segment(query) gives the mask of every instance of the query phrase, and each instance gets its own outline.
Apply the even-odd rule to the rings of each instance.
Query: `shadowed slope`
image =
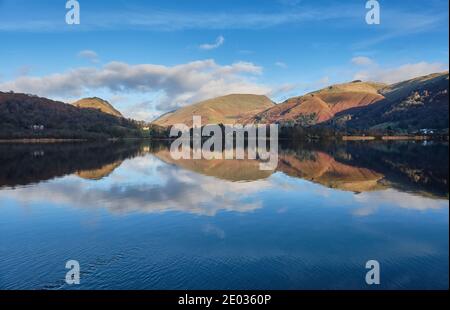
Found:
[[[134,121],[102,112],[97,109],[79,108],[73,105],[27,94],[13,93],[6,93],[0,92],[0,139],[18,139],[25,138],[29,139],[36,138],[100,139],[118,137],[137,137],[141,135],[139,125]]]
[[[346,128],[358,130],[366,130],[383,132],[392,130],[396,132],[413,132],[423,128],[428,128],[441,130],[448,129],[449,115],[449,77],[448,72],[444,72],[425,76],[394,84],[384,88],[379,92],[384,95],[385,99],[369,106],[350,109],[337,114],[327,125],[339,128]]]

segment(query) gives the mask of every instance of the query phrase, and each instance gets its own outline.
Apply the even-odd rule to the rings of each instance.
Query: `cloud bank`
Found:
[[[411,63],[405,64],[395,67],[382,67],[368,57],[355,57],[350,61],[360,69],[354,74],[354,79],[369,81],[383,82],[389,84],[395,83],[426,75],[433,73],[447,71],[448,69],[448,64],[438,63],[439,62],[431,63],[424,61],[416,63]]]
[[[270,92],[269,87],[254,82],[254,77],[262,74],[262,68],[250,62],[237,62],[230,65],[219,65],[214,60],[208,59],[172,66],[167,66],[151,64],[144,64],[132,65],[121,62],[111,62],[100,68],[90,67],[78,68],[59,73],[38,77],[24,76],[0,84],[0,90],[29,93],[47,97],[68,98],[79,98],[89,91],[107,90],[113,93],[161,93],[159,102],[155,102],[156,108],[161,111],[168,111],[195,102],[213,97],[234,93],[266,94]]]

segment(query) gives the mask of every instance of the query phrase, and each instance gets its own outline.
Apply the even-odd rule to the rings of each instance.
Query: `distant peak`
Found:
[[[117,117],[122,117],[124,116],[107,101],[101,98],[97,97],[88,97],[79,100],[73,103],[73,105],[79,108],[86,108],[95,109],[99,110],[104,113],[110,114]]]

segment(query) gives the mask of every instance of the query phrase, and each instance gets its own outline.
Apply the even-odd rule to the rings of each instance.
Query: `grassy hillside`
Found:
[[[74,106],[81,108],[86,108],[98,110],[104,113],[110,114],[117,117],[122,117],[124,116],[109,103],[109,102],[97,97],[93,97],[91,98],[85,98],[73,103]]]
[[[385,98],[377,91],[386,85],[373,83],[367,83],[359,81],[355,81],[350,83],[334,85],[312,93],[303,96],[291,98],[280,104],[249,118],[242,120],[246,123],[278,123],[292,125],[309,126],[324,122],[332,118],[338,113],[345,110],[357,107],[366,106],[381,100]]]
[[[141,135],[140,127],[136,122],[104,113],[94,109],[84,109],[68,104],[25,94],[7,93],[0,92],[0,139],[41,138],[63,138],[67,139],[74,138],[80,139],[81,138],[92,139],[122,137],[136,137]]]
[[[193,114],[194,115],[202,116],[202,124],[234,124],[239,120],[243,118],[249,117],[274,106],[274,104],[267,96],[239,94],[234,94],[211,99],[197,103],[166,114],[157,119],[152,123],[161,126],[171,126],[178,123],[182,123],[191,126]]]

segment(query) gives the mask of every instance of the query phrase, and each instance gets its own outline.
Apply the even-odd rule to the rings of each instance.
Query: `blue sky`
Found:
[[[207,98],[234,92],[266,94],[277,102],[331,84],[359,78],[390,83],[416,76],[448,69],[448,0],[379,0],[381,11],[381,25],[368,25],[365,21],[365,0],[333,1],[283,0],[228,1],[206,0],[161,1],[125,0],[110,1],[92,0],[79,0],[81,11],[81,25],[69,25],[65,23],[65,0],[0,0],[0,90],[32,93],[68,102],[87,96],[98,96],[110,101],[128,117],[149,120],[164,112]]]

